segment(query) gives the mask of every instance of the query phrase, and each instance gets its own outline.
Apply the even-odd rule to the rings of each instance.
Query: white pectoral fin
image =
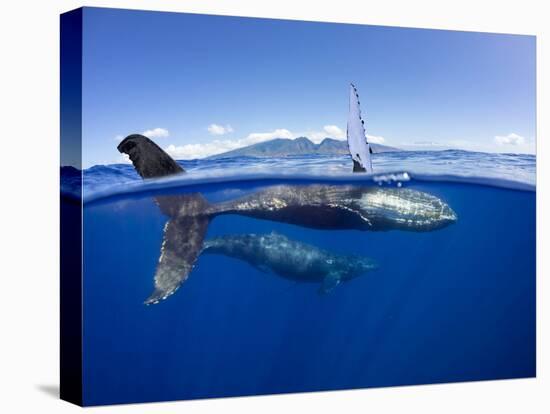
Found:
[[[325,276],[319,289],[319,294],[324,294],[328,293],[333,289],[340,284],[341,280],[340,274],[336,273],[329,273],[329,274]]]
[[[359,97],[355,86],[350,84],[349,108],[347,128],[347,138],[350,154],[354,162],[354,172],[363,171],[368,173],[372,173],[372,164],[371,157],[372,151],[366,137],[364,122],[361,116]]]
[[[208,224],[208,219],[203,217],[185,217],[168,221],[164,229],[164,235],[161,252],[154,279],[154,291],[145,302],[146,305],[155,304],[165,299],[176,291],[182,283],[186,281],[202,249],[203,242]]]

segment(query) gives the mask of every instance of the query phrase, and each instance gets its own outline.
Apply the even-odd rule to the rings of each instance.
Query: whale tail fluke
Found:
[[[154,279],[154,292],[143,302],[147,305],[158,303],[174,293],[188,278],[203,247],[204,238],[209,223],[209,219],[205,212],[209,205],[205,198],[199,194],[187,194],[183,195],[159,195],[154,198],[162,213],[171,218],[165,225],[160,257],[157,266]],[[134,134],[126,137],[117,147],[120,152],[128,155],[138,174],[145,179],[163,177],[185,172],[183,168],[155,143],[144,135]]]
[[[119,152],[128,155],[135,169],[142,178],[156,178],[185,172],[183,168],[170,157],[169,155],[150,139],[140,134],[133,134],[126,137],[117,147]]]
[[[174,218],[168,221],[164,228],[164,234],[161,251],[154,279],[154,291],[144,302],[146,305],[155,304],[165,299],[173,294],[188,278],[190,273],[194,267],[195,263],[203,248],[203,244],[209,221],[208,217],[204,216],[183,216],[185,217]]]

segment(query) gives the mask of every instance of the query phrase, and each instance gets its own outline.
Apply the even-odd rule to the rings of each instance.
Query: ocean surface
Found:
[[[178,177],[142,182],[130,165],[95,166],[84,171],[83,186],[84,202],[83,361],[85,405],[344,389],[527,377],[535,376],[535,208],[535,156],[444,151],[377,154],[374,158],[375,176],[350,175],[349,157],[294,157],[282,159],[233,159],[181,161],[188,174]],[[275,184],[304,185],[316,183],[415,189],[439,197],[454,210],[459,220],[444,228],[426,232],[397,231],[320,230],[236,215],[219,216],[210,222],[205,239],[232,234],[277,234],[338,254],[360,255],[377,261],[379,269],[341,284],[325,295],[318,294],[318,284],[292,282],[268,271],[261,271],[242,260],[222,255],[201,255],[187,280],[176,293],[156,305],[146,306],[142,303],[151,293],[167,219],[154,201],[154,196],[200,193],[212,204],[255,192]],[[66,170],[61,180],[66,197],[78,191],[81,179]]]

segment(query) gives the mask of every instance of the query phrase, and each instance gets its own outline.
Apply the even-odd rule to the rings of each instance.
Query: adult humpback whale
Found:
[[[228,235],[209,239],[204,242],[203,254],[220,254],[242,260],[262,271],[269,270],[283,278],[299,282],[320,283],[319,293],[326,293],[342,282],[347,281],[378,268],[373,260],[366,257],[353,255],[341,255],[320,249],[314,246],[293,240],[275,232],[270,234],[258,235],[254,234],[236,235]]]
[[[441,228],[456,221],[457,217],[453,210],[442,200],[432,195],[411,189],[383,188],[360,185],[280,185],[272,186],[243,197],[215,204],[208,203],[201,194],[156,196],[155,199],[162,212],[170,218],[165,227],[161,253],[154,279],[155,289],[152,295],[146,300],[146,304],[156,303],[172,294],[188,277],[203,246],[203,242],[208,224],[214,217],[224,214],[237,214],[256,218],[288,223],[318,229],[351,229],[373,231],[382,231],[396,229],[410,231],[429,231]],[[175,172],[175,166],[165,160],[172,159],[159,147],[146,137],[137,134],[128,136],[118,146],[118,151],[128,154],[139,174],[144,178],[170,175]]]

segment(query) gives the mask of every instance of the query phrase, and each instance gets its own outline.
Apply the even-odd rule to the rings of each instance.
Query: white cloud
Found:
[[[248,145],[277,138],[284,138],[291,139],[297,137],[286,129],[277,129],[271,132],[252,133],[248,135],[244,140],[250,143],[245,145]]]
[[[307,137],[313,142],[317,144],[321,142],[326,138],[331,138],[339,140],[346,140],[346,133],[339,127],[335,125],[326,125],[320,130],[310,130],[304,131],[297,133],[293,133],[293,138],[302,137]]]
[[[168,130],[163,128],[155,128],[153,129],[147,130],[142,132],[142,136],[143,135],[149,138],[162,138],[167,137],[170,135]]]
[[[325,125],[321,130],[317,130],[302,132],[293,132],[285,128],[278,128],[271,131],[263,132],[254,132],[249,134],[245,137],[238,139],[218,139],[204,143],[177,145],[172,144],[166,147],[165,151],[177,159],[191,159],[202,158],[262,142],[271,140],[276,138],[291,139],[295,139],[303,136],[307,137],[315,143],[320,143],[324,138],[328,137],[336,139],[346,139],[345,133],[342,129],[335,125]],[[216,135],[222,135],[222,128],[224,134],[228,132],[228,127],[233,131],[229,125],[225,126],[214,124],[209,125],[209,133]],[[374,137],[377,139],[384,139],[381,137]]]
[[[240,139],[218,139],[207,143],[189,144],[178,146],[172,144],[164,149],[168,154],[177,159],[191,159],[202,158],[218,154],[235,149],[277,138],[295,138],[296,136],[286,129],[277,129],[271,132],[264,132],[252,133],[245,137]]]
[[[335,125],[325,125],[321,131],[310,131],[297,135],[300,136],[305,136],[311,139],[315,143],[320,143],[323,139],[327,138],[331,138],[339,140],[347,140],[346,133],[342,128]],[[366,134],[369,143],[383,144],[385,141],[385,137]]]
[[[296,139],[298,136],[305,137],[309,138],[312,142],[318,144],[328,137],[325,131],[306,131],[308,132],[304,132],[297,134],[293,134]]]
[[[339,127],[335,125],[325,125],[322,130],[326,133],[326,137],[328,137],[342,140],[346,139],[346,133]]]
[[[131,161],[128,155],[129,154],[121,153],[118,159],[118,163],[127,164],[131,164]]]
[[[172,144],[164,149],[167,153],[176,159],[191,159],[204,158],[209,156],[218,154],[245,146],[243,145],[239,145],[239,140],[216,140],[211,142],[198,144],[187,144],[179,146],[176,146]]]
[[[505,136],[495,136],[494,139],[495,143],[499,145],[506,145],[519,146],[525,144],[525,140],[526,141],[524,137],[514,133],[511,133]]]
[[[234,131],[230,124],[224,126],[216,124],[214,124],[214,123],[209,125],[207,129],[210,134],[213,135],[224,135],[230,133]]]
[[[385,138],[381,136],[376,136],[367,134],[366,136],[369,143],[384,144],[385,140]]]
[[[149,138],[162,138],[170,136],[169,132],[167,129],[161,128],[156,128],[148,130],[142,132],[141,134]],[[115,142],[116,141],[121,141],[123,140],[125,136],[119,134],[114,137]]]
[[[284,128],[280,128],[267,132],[254,132],[240,139],[218,139],[204,143],[177,145],[172,144],[164,148],[166,152],[176,159],[193,159],[202,158],[236,149],[277,138],[292,139],[305,136],[315,143],[319,143],[324,139],[328,137],[336,139],[345,139],[345,133],[342,129],[335,125],[325,125],[322,130],[309,131],[305,132],[297,133]],[[380,143],[385,142],[384,137],[367,135],[369,142]]]

